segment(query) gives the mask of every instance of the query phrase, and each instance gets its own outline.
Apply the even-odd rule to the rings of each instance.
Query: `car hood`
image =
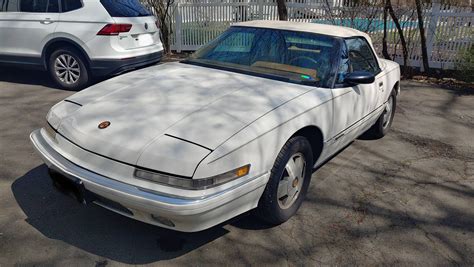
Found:
[[[209,151],[213,150],[239,131],[265,114],[313,88],[311,87],[194,65],[175,62],[160,65],[129,73],[91,87],[66,99],[81,106],[70,115],[62,119],[58,131],[77,145],[101,155],[132,164],[137,164],[141,154],[153,143],[159,142],[163,138],[174,138],[200,147]],[[111,125],[104,129],[99,129],[98,125],[106,120]],[[173,153],[171,149],[167,148],[168,153]],[[200,153],[200,158],[207,153]]]

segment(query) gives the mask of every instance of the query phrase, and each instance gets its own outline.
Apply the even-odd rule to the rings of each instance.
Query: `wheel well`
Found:
[[[42,54],[43,62],[45,69],[48,69],[48,62],[49,58],[54,51],[60,48],[69,47],[76,49],[84,58],[85,59],[85,63],[88,68],[89,64],[89,59],[86,52],[78,45],[72,41],[64,39],[59,39],[61,40],[50,41],[45,47]]]
[[[296,136],[300,136],[304,137],[310,142],[313,154],[313,157],[314,163],[318,160],[323,148],[324,142],[323,136],[321,131],[318,127],[314,126],[307,126],[297,131],[292,137]]]
[[[400,91],[400,81],[397,81],[394,86],[392,90],[395,90],[396,95],[399,95]]]

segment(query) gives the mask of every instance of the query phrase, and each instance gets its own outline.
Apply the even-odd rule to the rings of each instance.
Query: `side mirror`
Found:
[[[354,85],[361,84],[369,84],[374,82],[375,80],[375,75],[369,72],[365,71],[356,71],[346,75],[344,82],[350,84]]]

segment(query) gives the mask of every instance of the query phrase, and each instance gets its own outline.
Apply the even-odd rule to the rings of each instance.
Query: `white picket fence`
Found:
[[[172,40],[171,49],[178,51],[193,51],[215,38],[229,27],[232,23],[257,19],[272,20],[278,20],[277,5],[273,0],[252,0],[248,1],[230,0],[201,0],[187,2],[181,1],[176,3],[173,10]],[[454,7],[435,3],[425,6],[424,13],[430,68],[453,69],[464,59],[459,55],[474,44],[474,13],[470,7]],[[289,21],[314,22],[341,25],[358,28],[369,33],[379,54],[381,55],[383,31],[383,7],[369,7],[352,5],[348,6],[348,0],[295,0],[287,2]],[[416,13],[411,9],[398,10],[409,46],[409,65],[413,67],[421,67],[421,48]],[[402,50],[399,37],[393,21],[389,20],[387,24],[389,53],[398,63],[403,63]]]

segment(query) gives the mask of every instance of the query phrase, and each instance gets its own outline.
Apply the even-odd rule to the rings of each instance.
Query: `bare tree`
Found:
[[[164,47],[165,53],[170,53],[170,39],[172,32],[171,33],[172,25],[172,20],[171,13],[173,10],[174,0],[145,0],[145,2],[148,6],[152,8],[158,18],[158,20],[160,23],[160,29],[162,42]]]
[[[427,48],[427,44],[424,25],[423,16],[422,4],[421,0],[415,0],[416,9],[418,20],[418,25],[420,36],[422,55],[423,67],[425,72],[429,73],[430,71],[428,57]]]
[[[403,58],[403,62],[404,61],[402,70],[404,76],[407,76],[408,66],[408,46],[405,37],[404,32],[401,26],[398,18],[394,10],[392,5],[391,0],[386,0],[386,4],[385,6],[393,21],[397,29],[402,47]]]
[[[285,0],[277,0],[277,5],[279,20],[284,20],[284,21],[288,20],[288,12]]]
[[[323,7],[325,12],[326,18],[332,22],[332,24],[333,24],[337,23],[335,21],[334,9],[333,8],[332,2],[329,1],[331,0],[324,0],[324,4]]]
[[[388,59],[392,59],[391,58],[388,52],[387,41],[387,26],[388,10],[387,5],[390,0],[386,0],[385,3],[383,10],[383,32],[382,49],[382,53],[384,57],[384,58]]]

